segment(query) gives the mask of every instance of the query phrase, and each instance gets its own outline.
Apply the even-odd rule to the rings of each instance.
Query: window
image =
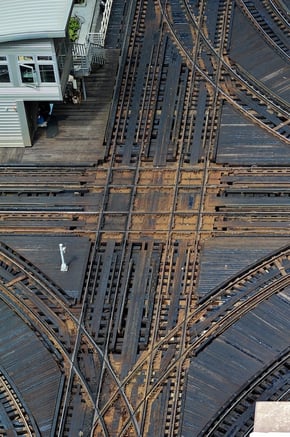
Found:
[[[37,56],[37,60],[40,61],[50,61],[52,60],[52,56]]]
[[[36,86],[40,83],[56,83],[53,61],[52,63],[52,56],[48,55],[41,55],[39,56],[18,56],[18,60],[21,78],[23,84],[30,84]]]
[[[28,62],[32,62],[34,61],[33,56],[18,56],[18,61],[28,63]]]
[[[34,60],[33,56],[18,56],[18,59],[21,77],[22,83],[27,84],[36,84],[37,80]]]
[[[8,64],[6,56],[0,56],[0,83],[8,83],[10,82],[10,78],[9,73]]]
[[[20,64],[20,69],[22,82],[25,83],[34,83],[36,78],[35,69],[35,65],[33,64]]]
[[[55,78],[53,65],[45,64],[40,64],[39,67],[41,82],[55,82]]]

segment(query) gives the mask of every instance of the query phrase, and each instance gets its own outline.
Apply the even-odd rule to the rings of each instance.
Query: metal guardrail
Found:
[[[107,0],[105,4],[104,10],[102,14],[102,19],[100,28],[100,32],[90,32],[87,38],[87,42],[83,44],[73,43],[72,47],[73,59],[74,71],[77,76],[85,76],[90,74],[92,64],[98,64],[102,65],[105,61],[105,52],[104,48],[106,35],[112,6],[114,0]]]
[[[100,28],[99,32],[91,33],[89,33],[89,41],[102,47],[104,47],[107,30],[110,16],[113,0],[107,0],[105,4],[105,8],[104,9]]]
[[[102,65],[105,61],[105,52],[104,48],[98,45],[91,42],[83,44],[73,43],[73,59],[74,71],[76,76],[86,76],[90,74],[92,64],[97,64]]]

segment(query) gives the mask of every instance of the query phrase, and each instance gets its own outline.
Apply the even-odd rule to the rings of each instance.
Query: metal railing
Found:
[[[106,0],[106,1],[102,15],[102,19],[100,27],[100,30],[97,32],[93,32],[89,33],[89,41],[90,41],[94,44],[104,47],[107,30],[110,16],[113,0]]]
[[[97,64],[102,65],[105,61],[105,50],[104,48],[106,35],[111,11],[113,0],[106,0],[102,14],[102,18],[99,32],[89,32],[85,43],[72,43],[72,48],[73,60],[74,72],[76,76],[85,76],[89,75],[91,70],[92,64]]]
[[[105,53],[104,48],[91,42],[82,44],[74,43],[73,46],[73,60],[74,72],[76,76],[86,76],[90,74],[92,65],[97,64],[102,65],[105,61]]]

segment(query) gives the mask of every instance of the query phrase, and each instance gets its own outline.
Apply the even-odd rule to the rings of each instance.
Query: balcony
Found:
[[[73,8],[72,17],[78,20],[80,27],[76,39],[72,43],[73,45],[72,49],[73,57],[74,75],[77,77],[81,77],[89,75],[93,64],[104,64],[105,60],[105,52],[104,47],[106,34],[113,0],[106,0],[106,3],[102,0],[86,0],[82,3],[76,3]]]

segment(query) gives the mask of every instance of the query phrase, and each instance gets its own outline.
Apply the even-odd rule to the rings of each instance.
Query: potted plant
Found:
[[[78,38],[81,25],[79,20],[78,17],[72,16],[69,20],[68,32],[69,38],[71,42],[75,42]]]

